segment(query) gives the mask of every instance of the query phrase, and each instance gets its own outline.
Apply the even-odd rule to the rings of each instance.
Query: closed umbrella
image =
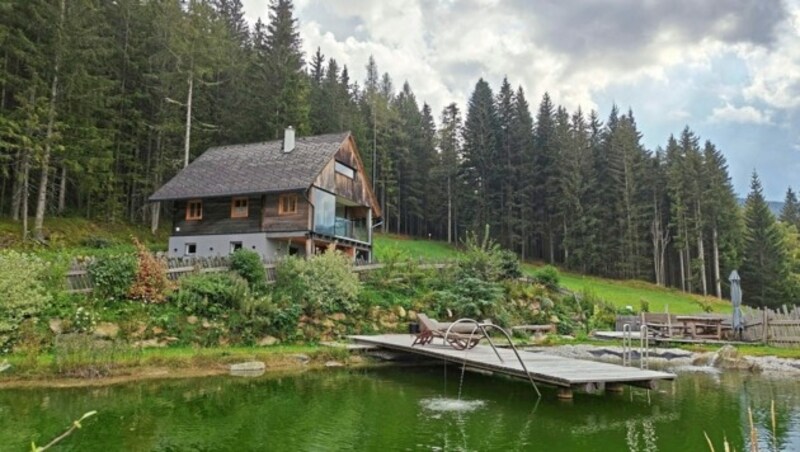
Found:
[[[729,277],[730,284],[731,298],[733,308],[732,329],[735,338],[737,336],[741,339],[744,328],[742,310],[741,312],[742,297],[741,280],[737,271],[733,270]]]

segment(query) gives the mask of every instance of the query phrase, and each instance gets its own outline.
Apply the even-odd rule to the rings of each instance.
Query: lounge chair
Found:
[[[472,323],[461,323],[456,325],[451,328],[449,334],[446,334],[452,323],[441,323],[429,318],[424,314],[417,314],[420,326],[420,332],[416,337],[412,345],[426,345],[432,342],[434,338],[441,338],[446,341],[449,345],[456,349],[461,350],[474,348],[484,337],[483,332]],[[490,323],[486,321],[483,323]]]

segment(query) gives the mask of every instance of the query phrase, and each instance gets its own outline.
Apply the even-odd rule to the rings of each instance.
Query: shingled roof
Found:
[[[295,150],[285,154],[282,148],[283,140],[278,140],[258,143],[213,147],[209,149],[180,172],[151,196],[149,201],[163,201],[196,198],[216,197],[301,190],[309,188],[324,167],[334,156],[348,136],[350,132],[296,138]]]

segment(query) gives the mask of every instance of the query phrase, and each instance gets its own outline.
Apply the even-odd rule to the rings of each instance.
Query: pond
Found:
[[[360,450],[372,451],[460,450],[625,451],[708,451],[704,431],[720,451],[725,437],[735,450],[749,450],[750,426],[747,409],[751,406],[761,450],[800,451],[800,385],[797,381],[740,374],[681,373],[677,381],[661,383],[657,390],[625,389],[625,393],[599,395],[577,394],[572,402],[557,401],[554,390],[543,388],[543,398],[538,402],[531,387],[522,382],[466,373],[460,403],[457,398],[460,374],[456,368],[445,370],[439,366],[308,372],[289,376],[265,376],[252,379],[229,377],[152,381],[104,387],[0,390],[0,451],[28,451],[32,440],[41,445],[60,433],[85,411],[99,411],[56,450],[79,451],[225,451],[262,450],[283,451]],[[773,432],[770,404],[775,401],[776,436]]]

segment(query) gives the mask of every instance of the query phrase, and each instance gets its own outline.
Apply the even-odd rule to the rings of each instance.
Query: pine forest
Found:
[[[742,207],[734,191],[723,150],[686,126],[655,149],[646,149],[633,109],[613,107],[609,112],[566,110],[548,96],[528,100],[525,87],[476,81],[466,106],[453,103],[438,112],[416,97],[410,85],[379,71],[379,61],[370,58],[364,80],[355,80],[348,67],[321,53],[304,54],[292,1],[272,0],[269,16],[249,26],[240,0],[147,1],[143,0],[20,0],[0,2],[0,216],[18,222],[21,236],[46,242],[45,217],[77,216],[107,221],[158,225],[169,205],[148,204],[148,196],[209,146],[279,139],[286,126],[293,126],[301,136],[351,130],[383,210],[383,231],[458,243],[471,231],[489,230],[493,239],[525,260],[545,261],[576,272],[612,278],[641,279],[703,295],[727,296],[727,274],[738,268],[751,304],[770,306],[800,300],[800,204],[790,187],[779,218],[769,210],[758,175],[753,173],[750,192]]]

